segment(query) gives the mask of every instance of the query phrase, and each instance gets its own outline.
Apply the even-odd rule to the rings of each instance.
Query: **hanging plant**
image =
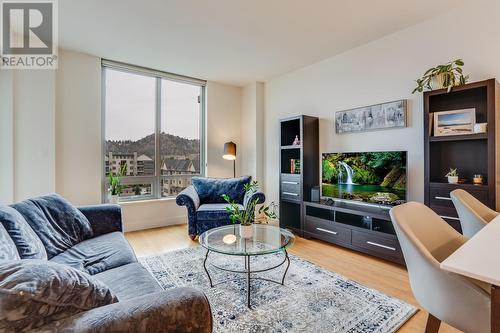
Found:
[[[412,93],[419,92],[423,92],[425,88],[429,90],[446,88],[449,93],[454,86],[464,85],[468,81],[469,77],[468,75],[464,76],[463,73],[462,67],[464,63],[462,59],[458,59],[451,62],[428,69],[421,78],[416,80],[417,85]]]

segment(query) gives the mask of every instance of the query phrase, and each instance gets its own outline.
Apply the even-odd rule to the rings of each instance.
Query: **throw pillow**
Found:
[[[192,177],[192,183],[198,194],[201,204],[210,203],[226,203],[222,197],[223,194],[227,194],[230,198],[239,204],[243,204],[243,200],[245,195],[244,185],[250,183],[251,179],[251,176],[241,176],[243,177],[225,179],[219,178]]]
[[[44,260],[13,260],[0,262],[0,309],[0,331],[23,331],[37,328],[55,320],[59,320],[83,311],[117,302],[117,298],[106,285],[86,273],[67,266]]]
[[[53,194],[26,200],[11,206],[20,212],[44,244],[49,259],[65,251],[80,242],[93,237],[93,232],[89,221],[79,210],[66,200],[57,194]]]
[[[43,243],[24,218],[20,213],[11,207],[2,205],[0,208],[0,222],[9,234],[12,240],[16,246],[20,257],[23,259],[47,259],[47,254]]]

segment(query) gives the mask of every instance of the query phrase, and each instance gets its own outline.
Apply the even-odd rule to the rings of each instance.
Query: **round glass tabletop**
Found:
[[[199,238],[200,244],[208,250],[229,255],[237,255],[241,256],[271,254],[285,249],[294,244],[295,237],[290,231],[277,227],[264,224],[254,224],[251,237],[245,238],[240,235],[240,226],[238,224],[214,228],[203,233]]]

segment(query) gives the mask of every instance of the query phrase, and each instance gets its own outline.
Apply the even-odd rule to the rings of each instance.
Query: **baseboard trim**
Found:
[[[161,227],[173,225],[186,224],[187,222],[187,217],[184,215],[181,215],[173,217],[159,219],[155,220],[150,220],[146,221],[142,220],[138,221],[137,220],[133,221],[124,221],[124,226],[125,232],[135,231],[148,229]]]

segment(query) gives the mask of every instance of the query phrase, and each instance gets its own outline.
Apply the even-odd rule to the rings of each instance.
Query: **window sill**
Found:
[[[151,204],[165,202],[175,201],[176,197],[166,197],[168,198],[155,199],[135,200],[125,201],[119,202],[117,203],[121,206],[127,206],[145,204]]]

